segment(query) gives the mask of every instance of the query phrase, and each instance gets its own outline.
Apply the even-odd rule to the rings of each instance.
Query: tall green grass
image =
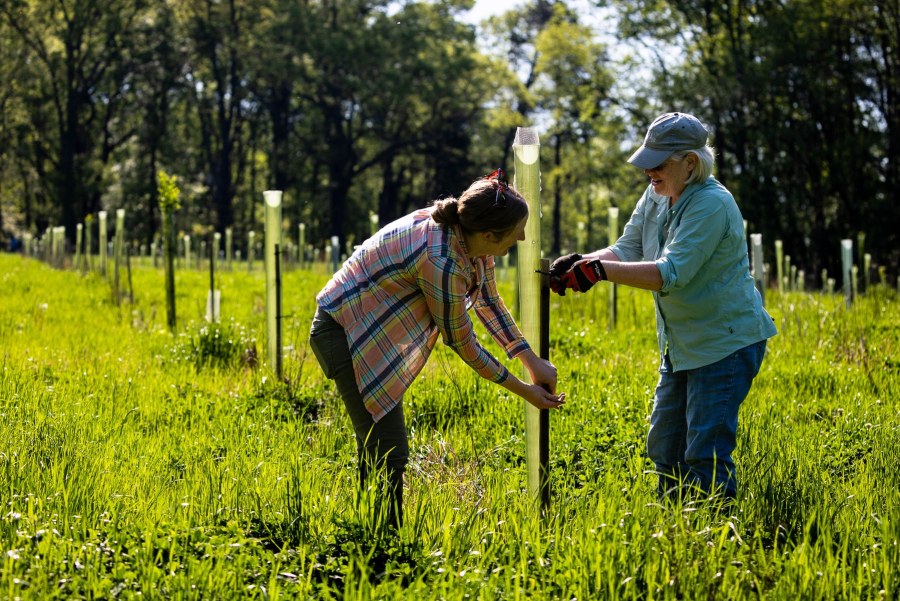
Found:
[[[525,489],[522,402],[475,375],[442,344],[404,401],[411,443],[405,523],[399,536],[381,529],[371,491],[357,495],[353,432],[331,382],[324,379],[306,343],[316,292],[328,278],[324,273],[288,272],[284,284],[286,384],[274,382],[265,367],[263,273],[221,272],[222,324],[204,323],[208,277],[195,271],[177,271],[179,331],[166,332],[163,271],[134,269],[135,304],[116,306],[108,284],[98,277],[57,271],[37,262],[0,254],[0,501],[0,598],[359,599],[681,598],[892,599],[900,586],[898,539],[900,535],[900,304],[894,292],[880,288],[848,310],[839,297],[769,293],[769,307],[780,332],[742,409],[738,451],[741,499],[727,512],[702,503],[658,506],[644,444],[658,368],[650,294],[620,288],[618,330],[607,334],[605,288],[553,300],[552,356],[570,402],[550,417],[553,501],[550,518],[541,520]],[[501,353],[478,326],[487,347]]]

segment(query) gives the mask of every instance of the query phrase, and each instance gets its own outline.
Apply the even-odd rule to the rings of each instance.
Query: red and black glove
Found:
[[[587,292],[596,282],[609,279],[600,260],[583,260],[574,264],[571,269],[561,276],[558,283],[555,287],[551,278],[551,289],[564,297],[565,289],[571,289],[577,292]]]
[[[551,290],[561,295],[565,295],[565,286],[561,283],[561,279],[564,274],[569,271],[574,264],[582,260],[582,256],[577,253],[572,253],[560,257],[553,262],[550,267],[550,286]]]

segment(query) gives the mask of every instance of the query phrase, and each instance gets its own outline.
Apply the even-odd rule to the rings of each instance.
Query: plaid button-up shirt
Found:
[[[510,376],[508,370],[479,343],[467,310],[470,305],[493,338],[511,358],[530,348],[497,292],[493,257],[477,258],[474,264],[467,258],[463,239],[457,228],[439,225],[430,218],[431,210],[423,208],[386,226],[357,249],[317,296],[317,303],[343,327],[347,335],[358,386],[366,406],[377,422],[401,401],[403,395],[423,368],[440,334],[445,342],[480,376],[501,384]]]

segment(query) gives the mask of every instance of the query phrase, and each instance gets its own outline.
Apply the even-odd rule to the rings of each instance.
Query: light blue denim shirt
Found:
[[[620,238],[609,249],[625,262],[654,261],[659,269],[663,283],[661,290],[653,293],[656,306],[657,334],[661,358],[668,348],[669,357],[675,371],[693,369],[714,363],[745,347],[778,334],[773,321],[764,309],[750,273],[742,216],[731,193],[712,176],[704,182],[688,185],[673,207],[669,208],[669,198],[655,194],[650,185],[638,203]]]

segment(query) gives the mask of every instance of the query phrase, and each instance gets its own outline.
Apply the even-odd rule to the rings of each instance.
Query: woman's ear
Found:
[[[696,154],[692,153],[687,156],[687,168],[690,173],[698,164],[699,160]]]
[[[482,232],[483,239],[488,243],[494,244],[495,243],[499,243],[500,239],[494,232],[490,231]]]

